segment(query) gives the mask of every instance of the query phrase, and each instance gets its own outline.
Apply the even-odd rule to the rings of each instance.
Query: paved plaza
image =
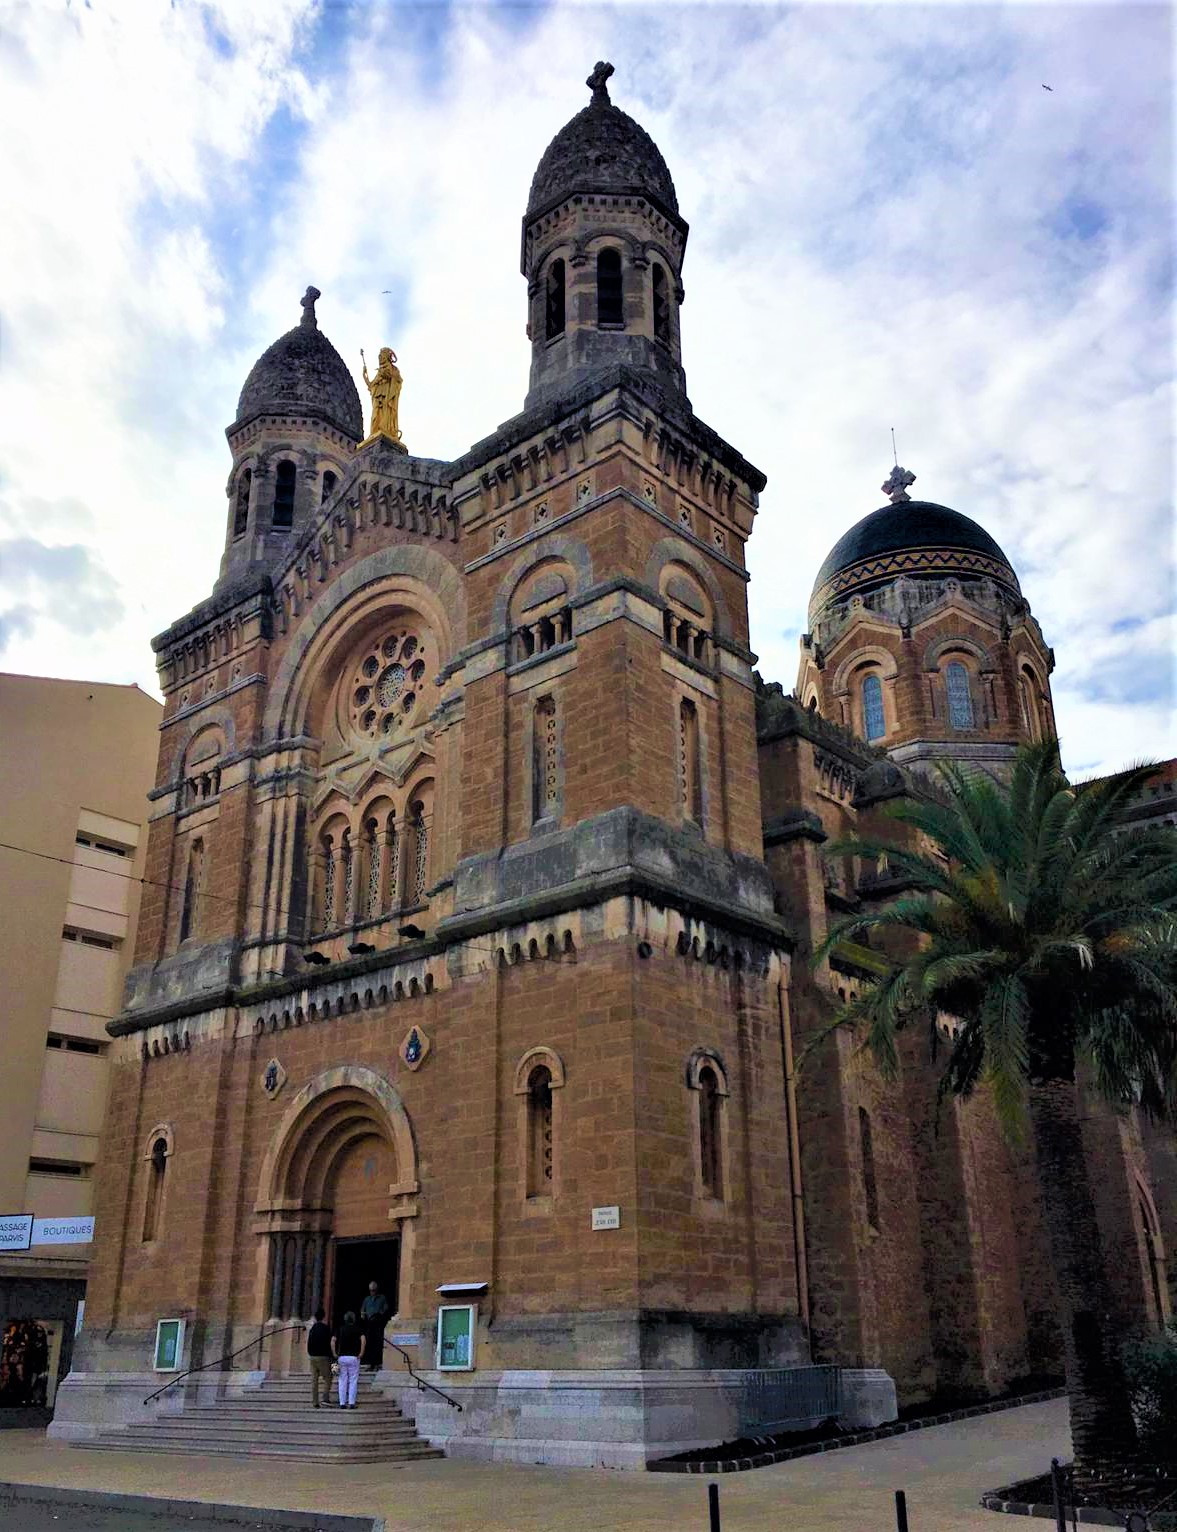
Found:
[[[248,1505],[383,1516],[388,1532],[649,1532],[659,1529],[706,1532],[708,1526],[704,1477],[468,1463],[444,1460],[398,1465],[294,1465],[256,1460],[201,1461],[190,1457],[82,1451],[46,1439],[40,1431],[0,1432],[0,1481],[34,1483]],[[892,1532],[894,1489],[907,1490],[911,1532],[1002,1532],[1003,1519],[977,1506],[982,1491],[1043,1470],[1051,1457],[1070,1455],[1065,1399],[996,1413],[750,1472],[720,1477],[723,1532]]]

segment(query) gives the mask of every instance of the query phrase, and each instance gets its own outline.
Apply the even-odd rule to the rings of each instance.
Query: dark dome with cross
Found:
[[[903,574],[920,577],[990,578],[1021,594],[1013,566],[998,543],[979,524],[955,510],[936,503],[909,499],[905,489],[916,477],[897,467],[883,488],[892,496],[892,503],[874,511],[851,527],[835,544],[819,569],[810,600],[810,618],[829,601],[870,590]]]
[[[593,91],[591,102],[558,132],[545,151],[534,174],[525,217],[530,219],[572,193],[620,193],[644,196],[679,222],[677,195],[667,165],[653,140],[638,123],[611,103],[606,80],[614,72],[612,64],[598,63],[586,82]]]
[[[260,415],[312,411],[359,442],[364,433],[362,408],[355,382],[342,358],[319,328],[313,305],[321,293],[311,286],[302,300],[304,312],[301,322],[274,342],[254,364],[241,391],[234,430]]]

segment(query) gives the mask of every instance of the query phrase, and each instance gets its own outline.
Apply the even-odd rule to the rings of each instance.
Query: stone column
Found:
[[[284,1236],[280,1234],[270,1235],[272,1247],[272,1269],[270,1293],[267,1308],[269,1317],[282,1317],[283,1293],[285,1270],[285,1251]]]

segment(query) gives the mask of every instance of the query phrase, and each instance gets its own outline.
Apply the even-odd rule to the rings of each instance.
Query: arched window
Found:
[[[698,824],[702,823],[702,810],[700,740],[698,714],[695,704],[684,698],[679,705],[679,767],[681,807],[684,817]]]
[[[197,934],[197,909],[202,879],[204,852],[203,840],[199,838],[191,844],[183,893],[179,932],[179,939],[181,943]]]
[[[1165,1275],[1165,1261],[1159,1228],[1152,1206],[1138,1183],[1138,1208],[1144,1238],[1150,1288],[1157,1327],[1164,1330],[1169,1316],[1169,1305],[1167,1299],[1167,1283]]]
[[[252,470],[246,467],[238,478],[233,531],[234,536],[240,536],[247,530],[252,477]]]
[[[1019,676],[1019,699],[1023,725],[1031,740],[1037,741],[1041,738],[1040,721],[1036,680],[1028,667],[1023,667]]]
[[[277,529],[290,529],[293,524],[295,499],[296,471],[295,463],[284,459],[278,464],[276,474],[276,485],[272,521],[272,526]]]
[[[624,327],[621,255],[615,248],[607,248],[600,251],[597,258],[597,287],[598,325]]]
[[[553,1110],[552,1077],[550,1069],[544,1065],[537,1065],[529,1074],[527,1088],[527,1113],[528,1127],[526,1195],[530,1197],[551,1196],[553,1181]]]
[[[533,764],[532,779],[533,801],[533,822],[558,816],[560,778],[558,740],[558,719],[555,699],[549,695],[539,699],[535,706],[533,724]]]
[[[871,1229],[877,1232],[879,1227],[879,1212],[871,1124],[869,1115],[864,1108],[859,1107],[858,1112],[860,1135],[863,1183],[868,1225]]]
[[[350,924],[354,918],[354,896],[356,883],[355,870],[355,859],[350,830],[346,828],[342,833],[339,855],[341,864],[341,894],[337,909],[338,920],[341,925]]]
[[[321,881],[317,912],[319,919],[314,922],[321,930],[331,930],[336,922],[336,887],[337,859],[335,853],[335,842],[331,834],[326,834],[321,838],[320,849],[320,873]]]
[[[323,473],[322,481],[321,504],[325,504],[330,497],[334,490],[337,482],[337,475],[333,472],[328,470]]]
[[[406,895],[408,903],[415,905],[424,902],[428,879],[428,848],[429,828],[424,805],[420,800],[410,804],[408,821],[411,846],[411,859],[407,868],[407,880]]]
[[[883,737],[886,731],[881,680],[877,674],[871,673],[863,679],[861,693],[864,732],[867,740],[872,741]]]
[[[971,729],[975,727],[973,706],[968,669],[959,661],[952,661],[945,667],[945,680],[950,726],[956,729]]]
[[[565,331],[565,262],[561,257],[552,261],[548,269],[546,285],[545,318],[546,338],[551,341]]]
[[[155,1239],[159,1231],[165,1181],[170,1150],[167,1139],[161,1135],[155,1138],[151,1146],[148,1157],[147,1185],[142,1240],[148,1242]]]
[[[723,1200],[723,1171],[720,1132],[721,1097],[718,1078],[712,1065],[704,1065],[699,1072],[698,1082],[699,1145],[702,1182],[705,1195]]]
[[[653,317],[654,336],[657,341],[666,345],[671,345],[671,314],[669,284],[665,270],[660,264],[654,263],[652,269]]]

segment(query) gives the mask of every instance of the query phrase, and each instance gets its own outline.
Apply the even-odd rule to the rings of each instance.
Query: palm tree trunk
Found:
[[[1111,1301],[1093,1195],[1083,1148],[1076,1082],[1062,1079],[1030,1084],[1029,1096],[1030,1117],[1047,1229],[1059,1291],[1077,1487],[1090,1496],[1108,1481],[1121,1481],[1135,1460],[1135,1430],[1111,1312]]]

